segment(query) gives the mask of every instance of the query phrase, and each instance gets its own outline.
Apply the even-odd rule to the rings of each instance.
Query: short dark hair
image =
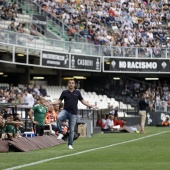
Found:
[[[68,81],[68,82],[71,81],[75,81],[75,79],[74,78],[70,78]]]
[[[125,118],[121,118],[122,121],[126,121],[126,119]]]

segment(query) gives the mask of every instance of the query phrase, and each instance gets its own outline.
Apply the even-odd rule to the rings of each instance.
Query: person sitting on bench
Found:
[[[104,129],[102,130],[105,131],[115,131],[120,129],[120,125],[114,126],[114,120],[113,122],[114,116],[115,115],[109,115],[107,120],[106,121],[106,125]]]

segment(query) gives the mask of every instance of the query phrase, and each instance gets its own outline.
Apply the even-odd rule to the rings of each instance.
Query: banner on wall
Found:
[[[116,72],[120,71],[125,72],[158,72],[156,73],[163,72],[169,72],[170,70],[170,65],[169,60],[165,59],[160,59],[162,60],[156,59],[131,59],[125,58],[127,59],[121,58],[112,58],[104,57],[104,63],[109,63],[109,66],[108,64],[104,64],[104,70],[102,71]]]
[[[62,68],[69,68],[69,54],[60,53],[56,53],[44,51],[42,51],[42,65],[45,66],[59,67]]]
[[[101,64],[100,57],[90,56],[73,55],[72,53],[71,58],[71,69],[80,70],[87,70],[91,71],[89,70],[93,71],[91,70],[96,71],[101,71]]]
[[[167,117],[170,118],[170,113],[168,112],[169,113],[165,112],[147,112],[147,113],[146,117],[147,115],[146,124],[149,125],[153,126],[157,125],[161,125],[162,122],[166,120]]]

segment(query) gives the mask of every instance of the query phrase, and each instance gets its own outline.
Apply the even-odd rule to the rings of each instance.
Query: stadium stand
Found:
[[[88,102],[99,106],[99,109],[105,109],[111,106],[111,109],[115,109],[120,108],[120,110],[134,110],[134,108],[129,104],[122,103],[124,102],[122,101],[120,102],[115,100],[114,98],[110,98],[106,96],[108,95],[99,95],[95,93],[97,92],[87,92],[83,89],[80,89],[82,95],[86,101],[90,101]],[[47,94],[46,99],[52,101],[57,100],[59,97],[61,93],[61,91],[66,89],[66,87],[64,86],[44,86],[45,90],[46,88]],[[22,92],[25,88],[25,85],[21,84],[17,84],[19,85],[15,87],[15,86],[10,89],[12,90],[11,95],[17,96],[15,95],[19,93],[22,94]],[[5,101],[3,94],[3,90],[7,89],[11,86],[8,84],[4,83],[0,83],[0,89],[2,90],[1,94],[3,99],[1,102],[3,103],[9,101]],[[86,106],[82,105],[80,101],[78,104],[78,108],[81,109],[87,109]],[[29,88],[32,89],[33,89],[34,86],[30,85]],[[12,97],[13,96],[8,96],[8,98]],[[39,89],[39,86],[36,87]]]
[[[136,1],[99,1],[67,1],[58,2],[52,1],[43,1],[35,0],[34,3],[39,5],[43,8],[45,12],[60,19],[69,26],[75,28],[76,32],[80,34],[86,38],[91,39],[96,44],[105,45],[107,44],[115,46],[148,47],[149,45],[154,46],[154,44],[158,44],[163,47],[167,47],[167,42],[166,35],[169,35],[168,25],[170,17],[169,14],[169,3],[165,1],[142,1],[144,0]]]
[[[89,103],[95,104],[99,106],[99,109],[102,109],[107,108],[111,106],[114,110],[115,109],[119,108],[120,110],[133,111],[135,110],[135,108],[131,106],[135,105],[143,92],[147,93],[148,100],[150,97],[150,104],[155,104],[157,109],[158,110],[162,110],[165,101],[168,102],[170,97],[169,90],[169,86],[167,82],[165,81],[161,83],[159,81],[158,83],[154,82],[149,84],[141,83],[133,81],[125,81],[123,86],[118,89],[114,90],[112,90],[113,93],[109,97],[106,95],[97,94],[96,92],[87,92],[83,89],[80,89],[82,95],[86,101],[89,101]],[[65,86],[45,86],[44,84],[43,88],[46,89],[47,94],[46,99],[52,101],[57,100],[63,90],[67,89],[67,87]],[[13,94],[14,95],[18,93],[22,93],[22,90],[26,88],[24,84],[18,84],[18,86],[10,87],[10,85],[6,83],[0,83],[0,89],[2,90],[1,95],[3,95],[3,90],[12,88],[11,89]],[[86,106],[82,105],[80,101],[78,104],[78,108],[81,109],[86,109]],[[35,89],[33,85],[29,85],[30,90],[31,89]],[[37,86],[37,89],[39,89],[39,86]]]
[[[55,47],[57,51],[62,51],[69,52],[70,36],[73,40],[72,51],[74,53],[90,53],[96,55],[114,56],[123,57],[134,57],[138,55],[138,57],[146,57],[148,58],[153,57],[158,58],[170,55],[170,40],[169,23],[170,25],[169,4],[170,3],[162,1],[153,1],[147,2],[142,0],[138,2],[134,1],[130,2],[124,1],[119,2],[117,1],[112,2],[96,1],[86,3],[85,1],[68,1],[57,2],[53,1],[21,1],[23,0],[12,3],[8,0],[7,3],[1,3],[1,15],[0,28],[5,29],[25,34],[20,39],[21,43],[31,46],[39,48],[43,48],[45,46],[50,50]],[[37,34],[42,38],[33,37],[35,38],[29,37],[33,41],[28,41],[29,38],[25,35],[31,33],[32,17],[35,13],[47,17],[47,30],[55,30],[58,34],[62,34],[61,37],[68,41],[64,45],[62,41],[58,42],[53,40],[44,40],[42,33],[42,28],[35,24],[36,30],[41,32]],[[99,46],[94,47],[88,50],[92,43]],[[81,42],[78,44],[73,42],[76,41]],[[18,26],[22,28],[17,31]],[[54,45],[50,46],[55,43]]]

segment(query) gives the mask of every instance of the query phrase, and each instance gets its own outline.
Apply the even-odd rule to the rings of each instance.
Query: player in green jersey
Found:
[[[29,114],[30,118],[35,126],[35,130],[36,130],[35,134],[41,136],[43,136],[44,132],[45,118],[45,114],[46,116],[47,109],[45,105],[46,101],[45,98],[41,97],[40,98],[39,104],[34,105],[31,110],[30,110],[28,114]],[[34,114],[34,119],[33,117]]]

